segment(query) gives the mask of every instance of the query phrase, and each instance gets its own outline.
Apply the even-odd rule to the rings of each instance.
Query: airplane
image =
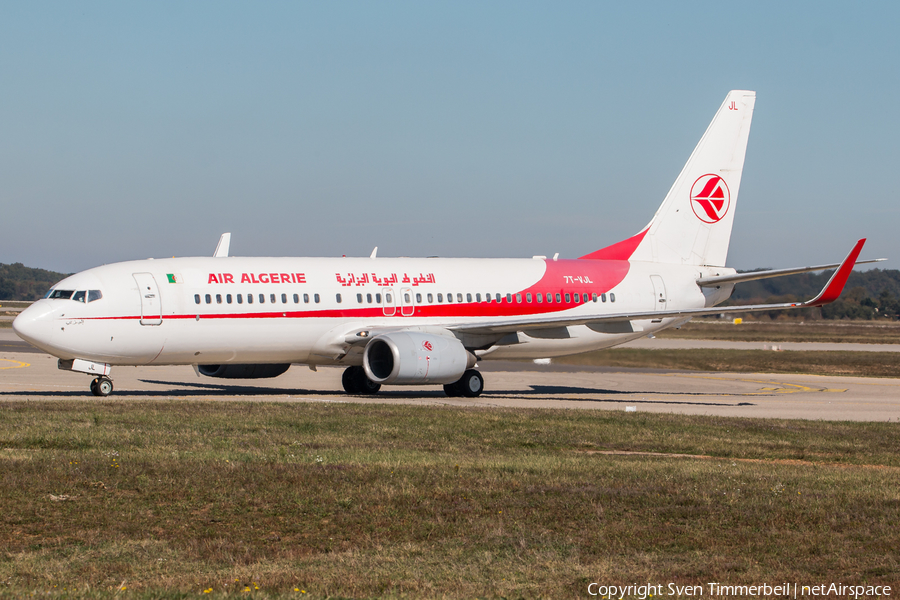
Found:
[[[198,375],[239,380],[281,376],[293,364],[345,366],[341,383],[348,394],[375,394],[382,385],[441,385],[449,397],[479,397],[485,385],[476,363],[493,359],[544,359],[616,346],[682,324],[697,316],[822,306],[838,298],[854,265],[877,261],[857,261],[866,239],[860,239],[841,263],[743,274],[725,266],[755,100],[755,91],[730,91],[649,224],[634,236],[575,259],[538,256],[528,259],[379,258],[376,248],[368,258],[229,257],[230,233],[223,234],[213,256],[131,261],[101,266],[66,277],[15,319],[13,329],[24,340],[58,358],[58,368],[91,375],[90,392],[99,397],[112,393],[111,368],[126,365],[192,365]],[[721,307],[739,282],[838,267],[820,294],[806,302]]]

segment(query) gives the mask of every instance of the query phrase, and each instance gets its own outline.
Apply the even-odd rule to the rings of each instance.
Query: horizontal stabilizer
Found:
[[[483,334],[513,332],[552,327],[586,325],[596,330],[597,324],[640,320],[684,317],[803,308],[821,306],[834,301],[840,296],[866,240],[861,238],[855,245],[851,252],[839,266],[820,293],[814,299],[801,303],[783,303],[685,309],[646,311],[598,315],[585,315],[577,317],[567,317],[525,318],[447,326],[450,331]]]

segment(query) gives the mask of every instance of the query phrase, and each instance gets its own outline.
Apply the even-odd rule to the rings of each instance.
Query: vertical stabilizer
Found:
[[[640,233],[627,240],[588,255],[582,258],[612,258],[680,264],[724,266],[727,254],[736,206],[755,99],[755,92],[736,90],[729,93],[704,134],[649,225]],[[626,247],[630,252],[629,256],[620,256]]]

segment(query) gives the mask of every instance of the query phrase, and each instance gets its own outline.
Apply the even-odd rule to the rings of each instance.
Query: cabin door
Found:
[[[140,321],[141,325],[160,325],[162,321],[161,310],[161,305],[157,283],[155,279],[151,273],[134,273],[133,276],[137,283],[141,301],[141,317]]]
[[[654,292],[654,304],[655,302],[654,310],[666,310],[667,304],[666,288],[662,277],[658,275],[652,275],[650,276]]]

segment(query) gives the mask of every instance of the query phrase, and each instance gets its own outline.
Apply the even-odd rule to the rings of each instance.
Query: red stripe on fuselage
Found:
[[[611,245],[579,258],[582,260],[626,261],[629,260],[647,233],[649,228],[627,239]]]
[[[423,294],[423,302],[414,304],[415,312],[411,315],[401,315],[401,292],[398,286],[394,288],[395,314],[386,317],[382,305],[376,304],[347,308],[300,310],[271,310],[264,312],[233,312],[225,313],[203,312],[202,308],[220,305],[197,305],[197,312],[177,315],[162,315],[163,319],[209,319],[252,319],[343,318],[351,319],[370,318],[392,318],[400,320],[414,316],[423,318],[460,317],[500,317],[559,313],[582,305],[584,302],[565,302],[565,294],[606,294],[623,281],[631,267],[627,260],[578,260],[545,260],[545,272],[538,282],[526,288],[511,293],[513,302],[507,302],[506,294],[486,283],[467,285],[464,289],[445,290],[434,287],[427,291],[420,289],[409,292]],[[427,303],[424,296],[428,293],[435,295],[439,292],[446,295],[462,293],[465,300],[467,294],[482,293],[482,299],[490,292],[492,302]],[[373,293],[373,290],[350,292],[344,288],[341,292],[345,303],[356,302],[356,293]],[[140,319],[140,315],[113,317],[82,317],[87,320],[117,320]],[[534,296],[538,294],[553,294],[553,302],[536,303]],[[496,293],[501,293],[502,302],[496,302]],[[532,294],[532,302],[526,302],[528,293]],[[556,303],[556,294],[560,295],[563,301]],[[521,295],[522,301],[516,302],[517,295]]]

